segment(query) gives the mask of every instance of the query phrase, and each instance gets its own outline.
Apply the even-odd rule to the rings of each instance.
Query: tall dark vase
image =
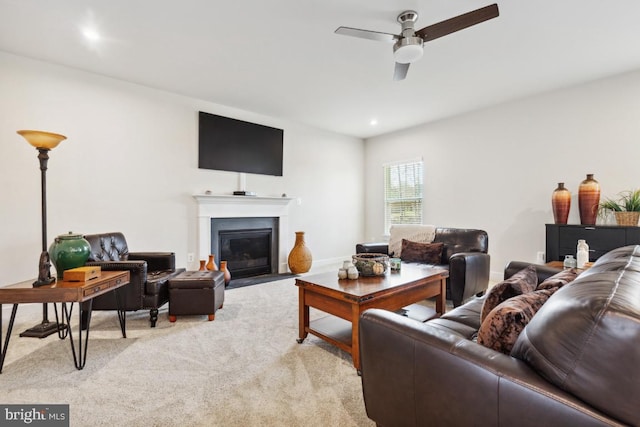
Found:
[[[598,207],[600,199],[600,186],[597,180],[593,179],[593,174],[587,174],[586,180],[582,181],[579,187],[579,206],[581,225],[595,225],[598,211]]]
[[[568,217],[570,209],[571,201],[571,194],[569,190],[565,188],[564,183],[558,183],[558,187],[553,191],[552,196],[552,207],[554,218],[555,224],[567,224]]]

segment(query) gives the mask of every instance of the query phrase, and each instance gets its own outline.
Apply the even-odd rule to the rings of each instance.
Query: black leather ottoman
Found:
[[[176,315],[208,315],[209,322],[214,320],[216,311],[223,306],[225,285],[224,284],[224,273],[220,271],[186,271],[168,280],[169,298],[169,318],[170,322],[176,322]]]

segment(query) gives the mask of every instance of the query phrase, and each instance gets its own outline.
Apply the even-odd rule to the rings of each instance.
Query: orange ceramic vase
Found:
[[[312,256],[311,252],[305,243],[304,236],[304,232],[300,231],[295,232],[296,236],[295,244],[288,257],[288,262],[289,268],[292,273],[297,274],[308,272],[310,270],[312,263]]]
[[[224,279],[225,285],[228,285],[231,279],[231,274],[228,268],[227,261],[220,261],[220,269],[224,274]]]
[[[208,261],[206,265],[206,269],[212,271],[217,271],[218,269],[218,268],[215,262],[214,255],[209,255]]]

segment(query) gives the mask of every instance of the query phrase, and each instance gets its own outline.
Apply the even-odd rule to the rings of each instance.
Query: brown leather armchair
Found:
[[[124,311],[150,310],[150,317],[151,327],[155,327],[158,317],[158,309],[169,301],[168,284],[168,279],[186,270],[183,268],[175,269],[175,254],[171,252],[129,252],[127,243],[123,234],[119,232],[108,232],[110,233],[93,234],[84,236],[91,246],[91,252],[86,265],[100,266],[103,271],[116,270],[126,270],[130,272],[130,284],[125,287],[126,296]],[[93,299],[92,310],[117,310],[116,296],[111,292]]]
[[[482,295],[488,287],[490,272],[490,256],[488,252],[488,235],[484,230],[437,227],[435,233],[434,243],[440,242],[444,244],[442,259],[440,266],[449,270],[446,287],[447,299],[451,300],[455,308],[465,301],[475,296]],[[364,253],[371,252],[388,254],[388,243],[358,243],[356,247],[356,253]]]

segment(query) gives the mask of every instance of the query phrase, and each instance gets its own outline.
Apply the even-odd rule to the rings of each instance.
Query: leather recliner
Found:
[[[183,268],[175,269],[175,254],[171,252],[129,252],[127,243],[123,234],[119,232],[108,232],[110,233],[93,234],[84,236],[91,246],[90,255],[86,265],[91,266],[100,266],[103,271],[125,270],[130,272],[130,283],[125,286],[125,311],[150,310],[150,319],[151,327],[155,327],[158,317],[158,309],[169,301],[168,280],[186,270]],[[118,308],[114,291],[92,299],[92,310],[114,310]]]
[[[488,235],[484,230],[437,227],[435,233],[434,243],[442,242],[444,246],[440,266],[449,270],[449,275],[446,286],[447,290],[446,298],[452,301],[455,308],[464,301],[474,296],[482,295],[488,287],[490,274],[490,257],[488,253]],[[358,243],[356,247],[356,253],[381,253],[388,254],[388,243]]]

